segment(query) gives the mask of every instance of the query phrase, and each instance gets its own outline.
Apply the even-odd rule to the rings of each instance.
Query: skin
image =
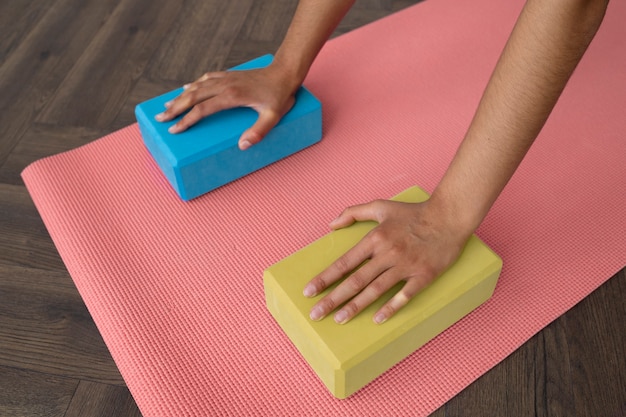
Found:
[[[257,143],[275,126],[283,115],[288,112],[295,102],[294,94],[302,83],[316,56],[335,28],[355,1],[326,0],[322,1],[310,0],[301,0],[284,40],[276,54],[273,62],[268,68],[246,71],[208,72],[194,82],[185,86],[185,91],[177,98],[166,105],[167,109],[156,117],[158,121],[169,121],[186,111],[192,109],[182,119],[170,128],[170,133],[178,133],[184,131],[204,117],[224,109],[240,106],[253,108],[259,115],[257,122],[243,133],[239,141],[239,148],[244,150]]]
[[[319,320],[334,312],[334,320],[343,325],[398,282],[405,281],[403,287],[373,317],[374,322],[382,323],[389,319],[417,293],[436,278],[456,260],[467,240],[480,224],[535,140],[574,70],[602,22],[608,0],[527,0],[487,85],[474,117],[456,154],[442,179],[426,203],[410,204],[379,200],[348,208],[329,224],[332,229],[345,227],[357,221],[374,220],[379,224],[355,246],[307,284],[303,291],[306,297],[316,296],[367,260],[365,264],[317,302],[310,312],[311,319]],[[334,0],[301,0],[291,25],[272,65],[263,70],[208,73],[187,87],[184,93],[172,102],[158,120],[170,120],[187,110],[192,110],[172,128],[173,133],[185,130],[203,117],[228,107],[247,106],[259,112],[259,119],[240,139],[240,148],[245,149],[259,141],[294,104],[294,93],[305,77],[318,52],[354,1]]]

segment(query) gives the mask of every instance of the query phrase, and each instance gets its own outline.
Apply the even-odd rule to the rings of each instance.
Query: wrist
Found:
[[[308,73],[310,66],[313,62],[313,58],[309,58],[282,50],[286,47],[281,47],[276,53],[273,61],[271,67],[277,71],[287,84],[295,90],[302,84]]]
[[[448,227],[453,230],[465,239],[468,239],[475,231],[483,220],[484,216],[481,209],[474,206],[472,201],[468,201],[458,194],[449,193],[438,187],[432,194],[428,201],[429,209],[437,213],[445,222]]]

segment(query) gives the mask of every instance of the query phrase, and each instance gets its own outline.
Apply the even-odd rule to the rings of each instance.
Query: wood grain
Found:
[[[65,271],[65,268],[29,195],[23,186],[0,184],[0,239],[0,276],[4,281],[5,273],[5,267],[17,266],[28,267],[45,270]]]
[[[19,176],[28,164],[43,157],[72,149],[134,122],[135,104],[191,81],[207,71],[226,69],[262,54],[274,53],[286,31],[297,2],[292,0],[180,0],[11,0],[0,2],[0,416],[135,417],[140,414],[52,242]],[[626,416],[626,345],[626,276],[624,269],[570,311],[560,317],[433,414],[438,417],[467,416]],[[332,36],[339,35],[418,2],[414,0],[359,0]]]
[[[0,353],[0,366],[7,366],[75,379],[87,379],[109,384],[123,385],[123,381],[94,323],[71,280],[65,272],[56,272],[30,268],[4,266],[2,270],[2,279],[0,283],[0,293],[4,299],[0,306],[0,315],[1,319],[0,336],[2,343]]]
[[[7,417],[63,417],[69,403],[73,397],[78,385],[77,380],[36,372],[28,371],[13,367],[0,366],[0,416]]]
[[[82,417],[87,415],[95,417],[121,416],[132,417],[140,417],[141,414],[130,393],[127,388],[113,386],[86,381],[81,381],[79,384],[65,416],[66,417]]]

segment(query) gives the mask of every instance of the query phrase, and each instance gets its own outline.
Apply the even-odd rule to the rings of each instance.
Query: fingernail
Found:
[[[169,108],[173,102],[173,100],[167,102],[163,105],[167,108]]]
[[[192,85],[190,84],[186,84],[181,87],[185,90],[186,90]]]
[[[165,117],[164,113],[160,113],[155,116],[155,120],[160,121],[164,121]]]
[[[379,313],[374,316],[374,322],[378,324],[380,324],[384,323],[387,319],[383,313]]]
[[[315,288],[311,285],[306,285],[303,291],[303,295],[306,297],[312,297],[316,295],[316,293]]]
[[[175,124],[176,125],[172,125],[168,130],[168,132],[173,134],[177,133],[181,130],[179,126]]]
[[[341,310],[338,312],[337,312],[334,318],[335,320],[338,324],[343,324],[347,321],[348,317],[347,311]]]
[[[313,308],[310,313],[310,318],[315,321],[316,321],[322,318],[323,316],[323,312],[321,307],[317,306]]]
[[[251,147],[251,143],[250,142],[246,140],[242,140],[241,142],[240,140],[239,146],[240,150],[245,150]]]

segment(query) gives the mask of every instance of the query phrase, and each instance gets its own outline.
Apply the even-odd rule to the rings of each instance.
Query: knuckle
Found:
[[[272,108],[268,108],[263,110],[262,115],[263,119],[268,123],[272,123],[273,124],[277,123],[281,116],[279,112]]]
[[[325,280],[321,277],[317,277],[310,282],[310,286],[311,284],[314,288],[317,295],[318,294],[322,291],[326,289],[327,286]]]
[[[346,285],[355,293],[360,292],[367,284],[367,282],[365,278],[362,274],[356,273],[351,276],[345,281]]]
[[[387,241],[387,234],[384,228],[378,227],[375,228],[369,232],[368,236],[372,243],[377,246]]]
[[[388,250],[388,256],[391,258],[395,259],[400,258],[404,256],[406,252],[406,248],[405,245],[400,242],[393,242]]]
[[[235,85],[231,84],[233,83],[229,83],[224,87],[223,94],[228,98],[233,101],[237,101],[241,98],[242,94],[240,89]]]
[[[349,301],[349,302],[345,304],[342,308],[344,310],[348,313],[348,317],[352,317],[357,314],[360,310],[358,305],[357,305],[355,301]]]
[[[320,300],[320,304],[325,312],[329,312],[334,310],[338,304],[329,296]]]
[[[345,256],[341,256],[336,260],[334,264],[337,271],[343,275],[347,274],[351,269],[350,265],[347,258]]]
[[[338,217],[344,217],[349,216],[352,211],[352,207],[347,207],[340,213]]]
[[[199,120],[204,116],[203,107],[203,106],[199,104],[194,106],[193,106],[191,110],[189,112],[185,117],[188,121],[192,121],[191,120],[195,121]]]
[[[318,290],[318,293],[327,289],[334,284],[336,280],[333,274],[330,273],[330,271],[325,271],[325,272],[316,277],[312,282]]]
[[[368,289],[375,297],[377,297],[384,293],[387,289],[387,288],[381,280],[375,280],[369,284]]]
[[[428,285],[428,282],[424,282],[419,280],[410,283],[413,285],[409,285],[409,280],[402,290],[407,303],[412,299],[423,289]]]
[[[379,223],[383,221],[384,220],[387,206],[389,203],[389,201],[381,199],[376,199],[371,203],[371,207],[375,216],[375,217]]]
[[[251,129],[250,128],[249,133],[247,138],[250,143],[254,144],[258,143],[263,139],[264,135],[262,130],[258,129]]]
[[[376,199],[371,202],[371,204],[372,208],[377,212],[381,210],[385,205],[386,201],[381,199]]]
[[[195,103],[198,97],[198,93],[197,89],[190,89],[192,90],[188,90],[183,93],[180,98],[183,104],[188,105],[192,105],[190,104]]]

